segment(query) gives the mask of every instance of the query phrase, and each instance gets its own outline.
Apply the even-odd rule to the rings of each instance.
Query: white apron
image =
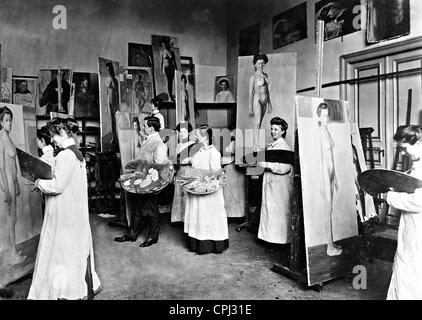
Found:
[[[422,300],[422,189],[417,189],[414,194],[389,192],[387,196],[387,202],[392,206],[400,210],[404,210],[401,214],[398,233],[397,249],[393,265],[393,272],[387,295],[387,300]],[[422,180],[422,162],[420,159],[415,165],[410,174],[415,177]]]
[[[293,169],[290,164],[276,163],[266,163],[270,171],[266,170],[263,177],[262,194],[262,201],[258,234],[258,238],[271,243],[284,244],[290,242],[290,201],[293,188]],[[287,150],[292,151],[283,138],[279,138],[268,146],[267,150]]]

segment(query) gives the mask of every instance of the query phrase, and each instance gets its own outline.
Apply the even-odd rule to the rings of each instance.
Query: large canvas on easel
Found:
[[[119,66],[119,62],[99,57],[99,81],[100,103],[100,122],[101,148],[102,152],[116,152],[118,147],[117,127],[115,127],[117,132],[113,132],[113,126],[116,124],[115,113],[120,110],[120,94],[119,73],[120,71]],[[115,74],[112,76],[106,65],[110,61]]]
[[[74,100],[73,115],[76,117],[85,117],[90,118],[99,119],[99,92],[98,73],[76,72],[73,75],[72,84],[74,95]]]
[[[180,51],[177,42],[177,38],[161,35],[151,35],[152,43],[155,86],[155,95],[159,97],[164,101],[174,101],[175,97],[175,70],[181,70],[181,66]],[[168,45],[168,49],[164,50],[164,44]]]
[[[265,66],[264,71],[268,76],[268,87],[273,111],[270,113],[266,112],[263,117],[259,131],[259,147],[262,151],[272,141],[270,133],[270,120],[274,117],[278,116],[285,120],[289,126],[287,133],[286,140],[291,149],[294,150],[294,126],[296,83],[296,53],[280,53],[276,54],[267,54],[268,62]],[[246,56],[244,57],[239,57],[238,64],[237,93],[236,145],[235,158],[236,164],[241,164],[243,156],[251,154],[253,150],[253,123],[254,118],[249,117],[249,80],[254,74],[253,56]]]
[[[38,192],[33,192],[28,180],[22,177],[19,163],[17,163],[17,176],[21,191],[20,196],[16,198],[16,215],[17,219],[14,228],[16,235],[15,239],[17,250],[20,250],[25,258],[22,262],[16,263],[12,263],[9,256],[5,238],[13,226],[5,223],[0,223],[0,288],[32,272],[34,266],[38,242],[42,224],[42,219],[41,194]],[[35,109],[30,107],[23,107],[22,105],[6,104],[1,103],[0,107],[6,106],[13,112],[13,124],[10,136],[16,148],[20,149],[37,157],[36,128]],[[9,212],[0,212],[1,221],[5,221],[2,216]]]
[[[304,231],[305,237],[308,285],[320,284],[331,279],[345,275],[356,262],[358,251],[357,234],[358,236],[354,182],[354,169],[348,111],[348,102],[301,96],[297,96],[296,105],[303,206]],[[317,114],[317,107],[324,102],[329,106],[328,121],[323,121],[328,111],[321,111],[321,118]],[[331,240],[335,249],[330,250],[328,244]]]

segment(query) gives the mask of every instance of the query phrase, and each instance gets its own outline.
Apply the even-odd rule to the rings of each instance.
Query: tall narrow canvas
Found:
[[[254,65],[254,56],[239,57],[238,63],[237,92],[236,147],[235,160],[237,164],[245,163],[242,158],[256,151],[262,151],[272,141],[270,133],[270,120],[274,117],[280,117],[286,121],[289,127],[287,131],[286,140],[291,149],[294,150],[294,132],[296,81],[296,53],[279,53],[266,55],[267,63],[263,59],[259,59]],[[261,71],[256,69],[258,64]]]
[[[1,86],[0,101],[4,103],[12,103],[13,98],[12,83],[12,68],[1,67]]]
[[[302,96],[297,96],[296,103],[300,166],[303,204],[303,213],[306,253],[308,285],[314,285],[346,274],[357,261],[358,253],[358,238],[355,189],[353,176],[355,171],[352,150],[351,135],[347,102]]]
[[[69,104],[71,96],[72,71],[69,69],[61,69],[61,104],[58,103],[58,88],[59,82],[57,79],[58,69],[42,69],[39,71],[38,82],[38,90],[39,94],[36,106],[36,114],[42,116],[48,116],[52,112],[57,112],[67,114],[69,114]]]
[[[194,89],[191,83],[189,83],[187,75],[181,72],[176,71],[175,75],[176,79],[176,123],[189,122],[195,129],[197,122],[195,117],[194,98]]]
[[[116,121],[116,117],[115,119],[116,112],[120,110],[120,103],[119,62],[99,57],[99,80],[100,102],[100,122],[101,144],[101,148],[102,152],[116,152],[118,149],[118,139]]]
[[[42,222],[41,196],[39,192],[33,192],[28,180],[24,179],[21,173],[20,165],[15,152],[8,152],[0,156],[6,160],[0,164],[0,166],[5,166],[5,171],[0,169],[0,175],[5,172],[7,181],[16,181],[15,185],[9,185],[11,197],[11,201],[8,203],[2,200],[0,203],[0,218],[2,222],[0,225],[0,288],[1,288],[33,271]],[[10,145],[6,145],[11,140],[15,148],[18,148],[37,157],[37,153],[35,108],[27,107],[20,105],[0,103],[0,108],[5,107],[9,108],[13,115],[12,127],[10,133],[10,140],[6,139],[3,135],[5,133],[0,133],[0,142],[3,146],[0,150],[10,150]],[[0,197],[4,200],[3,192],[4,191],[0,190]]]
[[[99,100],[98,73],[76,72],[73,75],[72,83],[72,87],[74,94],[74,100],[73,115],[76,117],[85,117],[90,118],[99,119]]]
[[[175,72],[181,70],[180,53],[177,43],[177,38],[160,35],[152,35],[153,60],[154,62],[154,73],[156,96],[160,97],[164,101],[175,101]]]

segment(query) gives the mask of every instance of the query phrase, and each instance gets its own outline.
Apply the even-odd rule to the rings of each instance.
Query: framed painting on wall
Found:
[[[128,44],[128,67],[136,67],[153,68],[153,57],[152,46],[147,44],[129,43]]]
[[[368,43],[375,43],[407,35],[410,33],[410,11],[409,0],[368,0],[367,38]]]
[[[35,107],[38,95],[38,87],[37,85],[38,77],[34,76],[13,76],[12,80],[13,94],[13,103],[16,104],[22,105],[27,107],[31,107],[35,109]]]
[[[362,13],[361,0],[338,0],[334,1],[330,0],[323,0],[315,3],[315,25],[317,25],[317,20],[322,20],[325,22],[324,39],[325,41],[350,34],[355,32],[361,30]]]
[[[307,38],[307,19],[306,2],[305,2],[293,8],[283,12],[273,17],[273,49],[277,49],[281,47],[301,40]]]
[[[234,77],[232,76],[216,76],[215,78],[214,89],[214,98],[215,96],[214,102],[217,103],[234,103],[236,102],[234,89],[235,89]]]
[[[260,51],[260,22],[251,26],[240,31],[239,36],[239,56],[246,56],[258,54]]]

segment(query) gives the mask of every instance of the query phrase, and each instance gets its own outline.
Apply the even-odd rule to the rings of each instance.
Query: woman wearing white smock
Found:
[[[392,192],[391,191],[386,194],[386,199],[389,205],[404,211],[401,213],[398,233],[397,248],[393,266],[393,271],[387,295],[388,300],[422,300],[422,188],[418,188],[413,194],[406,193]],[[415,126],[400,127],[394,137],[394,140],[398,143],[398,147],[412,159],[413,165],[409,175],[422,180],[422,129]]]
[[[186,193],[186,204],[184,232],[188,234],[190,250],[200,253],[204,253],[215,252],[220,253],[229,247],[228,237],[228,231],[227,216],[224,204],[223,190],[220,187],[216,192],[206,195],[197,195]],[[192,168],[217,171],[221,169],[221,154],[212,144],[212,129],[208,127],[202,127],[196,131],[198,142],[204,146],[192,157]]]
[[[292,165],[283,163],[265,162],[261,162],[257,164],[264,168],[265,172],[263,177],[262,194],[262,199],[259,229],[258,234],[258,238],[263,240],[272,244],[286,244],[290,243],[290,201],[293,189],[293,170]],[[270,120],[271,128],[271,134],[273,141],[265,150],[291,150],[286,141],[284,140],[288,126],[285,120],[276,117]]]
[[[85,161],[72,138],[68,119],[56,119],[49,121],[48,127],[53,139],[62,150],[57,156],[52,180],[36,180],[35,185],[50,198],[46,202],[46,209],[38,247],[34,273],[28,299],[46,300],[67,299],[79,299],[92,298],[93,294],[100,290],[100,281],[95,271],[93,245],[89,220],[86,169]]]
[[[189,134],[193,129],[191,123],[180,123],[176,126],[176,130],[178,133],[179,143],[177,144],[175,153],[176,153],[178,168],[175,181],[174,183],[175,187],[171,213],[171,221],[172,223],[184,221],[185,209],[186,195],[180,182],[177,181],[178,178],[184,175],[190,166],[189,161],[191,146],[195,145],[195,142],[189,139]]]

